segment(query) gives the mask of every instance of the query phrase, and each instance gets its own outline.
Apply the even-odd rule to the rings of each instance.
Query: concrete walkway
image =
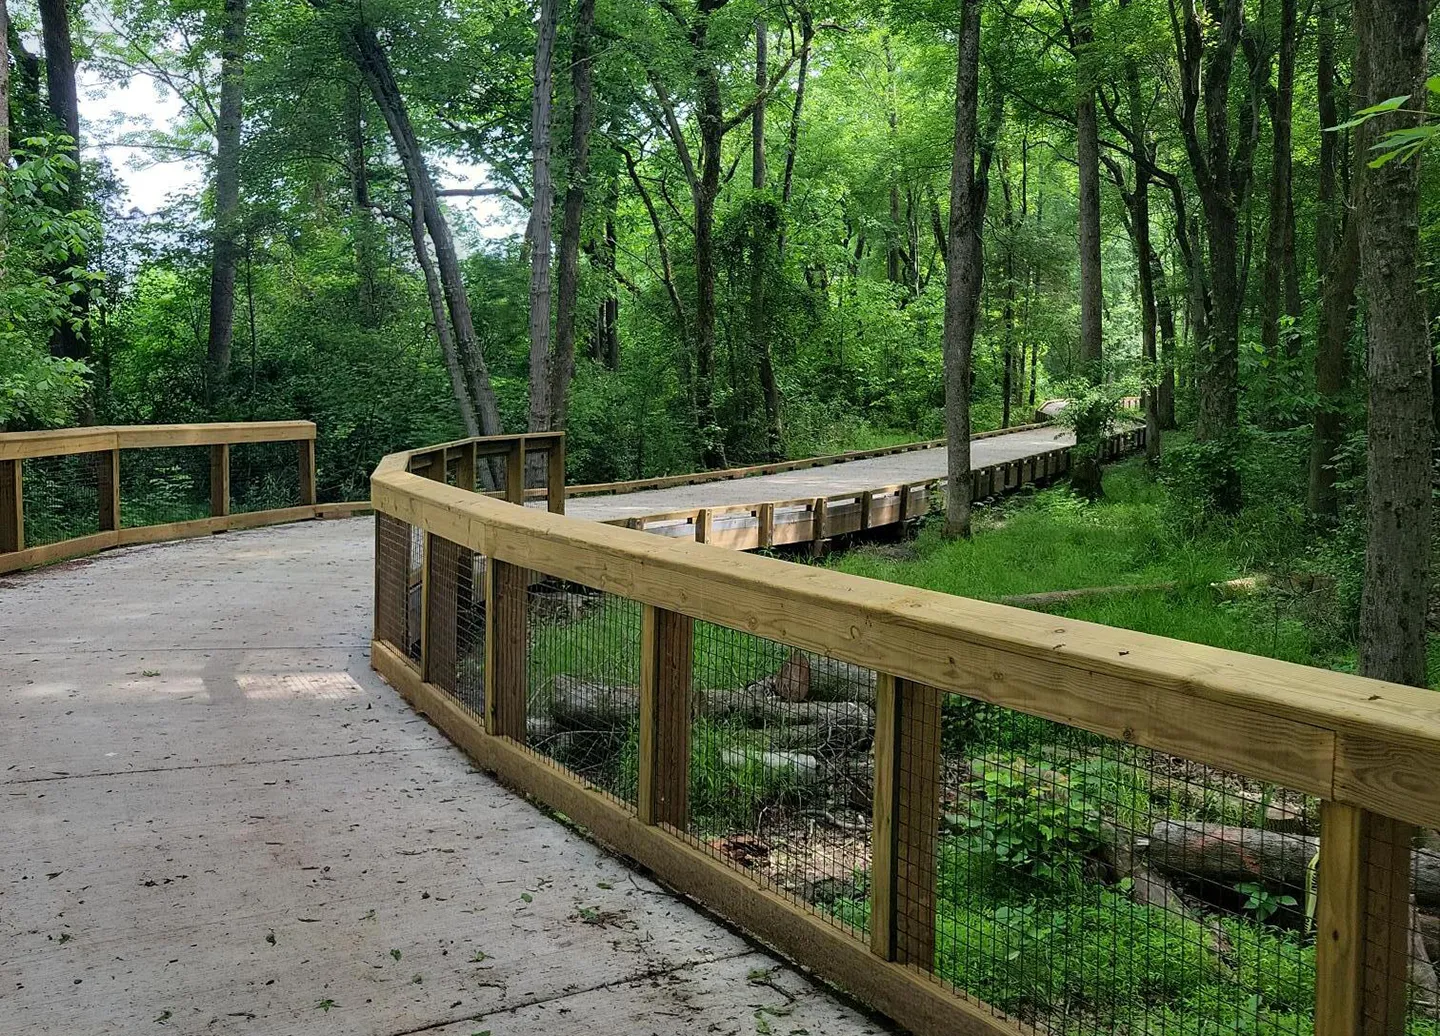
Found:
[[[112,1033],[297,1034],[631,1034],[876,1033],[882,1028],[483,776],[368,669],[373,523],[356,520],[302,524],[116,552],[0,581],[0,1035],[75,1036]]]

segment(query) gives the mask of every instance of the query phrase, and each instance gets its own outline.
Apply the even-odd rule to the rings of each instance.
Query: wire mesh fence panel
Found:
[[[641,650],[641,606],[636,602],[522,569],[510,569],[516,582],[523,580],[526,654],[524,740],[528,748],[580,777],[619,802],[635,805],[638,774],[639,683]]]
[[[375,515],[376,538],[375,553],[375,637],[404,656],[411,657],[412,636],[418,653],[419,619],[418,594],[412,597],[411,589],[412,527],[406,523],[382,513]]]
[[[230,448],[231,512],[238,513],[293,507],[301,503],[299,453],[300,445],[295,442],[234,443]]]
[[[28,458],[23,461],[22,474],[25,542],[27,546],[39,546],[100,532],[100,485],[102,470],[108,469],[110,453],[87,453],[74,455]]]
[[[897,865],[897,958],[1004,1014],[1046,1033],[1134,1032],[1310,1034],[1315,1001],[1314,882],[1319,845],[1316,802],[1286,790],[1001,708],[945,694],[935,710],[920,710],[922,727],[903,732],[939,747],[938,765],[919,751],[901,752],[899,783],[936,792],[901,804],[898,840],[923,859],[930,838],[933,867]],[[933,917],[933,934],[908,921],[926,911]]]
[[[485,609],[483,573],[484,559],[453,542],[433,535],[429,537],[428,610],[425,622],[426,650],[426,679],[478,714],[484,714]]]
[[[722,626],[696,622],[693,635],[693,704],[689,735],[688,807],[678,831],[687,841],[849,932],[862,935],[867,930],[871,819],[874,781],[872,749],[876,679],[875,672]]]
[[[122,525],[129,528],[201,519],[210,515],[210,453],[208,447],[185,446],[121,450],[120,456]]]

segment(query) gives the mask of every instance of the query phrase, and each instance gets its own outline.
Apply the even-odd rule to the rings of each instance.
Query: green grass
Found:
[[[1105,477],[1105,499],[1095,504],[1086,503],[1061,485],[977,510],[976,533],[970,541],[946,541],[935,526],[926,527],[904,552],[888,548],[862,548],[837,556],[830,564],[840,571],[994,602],[1006,596],[1093,587],[1174,583],[1174,589],[1136,591],[1076,600],[1049,610],[1068,617],[1312,665],[1346,668],[1352,653],[1327,625],[1311,623],[1293,601],[1269,595],[1225,601],[1210,584],[1250,573],[1255,550],[1248,534],[1226,527],[1211,536],[1186,536],[1171,518],[1166,490],[1154,480],[1138,458],[1110,468]]]

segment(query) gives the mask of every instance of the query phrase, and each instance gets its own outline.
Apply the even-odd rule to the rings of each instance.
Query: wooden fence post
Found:
[[[822,556],[824,551],[824,540],[826,531],[827,501],[825,497],[816,497],[812,504],[812,554],[817,557]]]
[[[565,510],[566,465],[565,444],[564,435],[551,438],[549,447],[547,474],[547,506],[551,513],[564,514]]]
[[[873,951],[883,958],[929,970],[933,965],[935,942],[936,884],[941,784],[941,691],[880,673],[877,680],[873,828],[871,942]]]
[[[525,486],[526,446],[524,436],[519,436],[514,439],[507,453],[505,497],[508,502],[523,506],[525,499]]]
[[[1412,826],[1347,804],[1325,801],[1321,808],[1321,849],[1317,911],[1315,1036],[1400,1036],[1406,1031],[1411,932],[1410,873]]]
[[[774,542],[774,503],[762,503],[759,507],[757,518],[759,529],[759,548],[764,549],[772,548]]]
[[[478,488],[477,450],[476,444],[472,441],[458,448],[457,471],[457,487],[473,492]]]
[[[20,458],[0,461],[0,552],[14,552],[24,549],[25,540],[24,533],[22,470],[23,462]]]
[[[210,448],[210,512],[212,516],[223,516],[230,514],[230,493],[231,489],[229,444],[213,444]],[[302,499],[303,497],[303,468],[302,470]]]
[[[859,500],[860,512],[860,528],[863,532],[871,528],[873,500],[873,491],[867,490],[862,492]]]
[[[666,824],[684,831],[688,822],[688,790],[690,751],[690,705],[693,665],[693,618],[645,604],[642,616],[637,816],[644,824]]]
[[[702,508],[697,511],[694,521],[695,543],[709,543],[711,522],[711,511],[706,508]]]
[[[487,732],[492,735],[509,737],[521,743],[525,743],[528,680],[526,655],[528,590],[526,570],[521,567],[489,557],[486,566],[486,625],[485,706]],[[512,451],[511,456],[521,455],[523,465],[523,451]]]
[[[118,448],[101,454],[98,462],[99,531],[118,531],[121,527],[120,484],[120,452]]]
[[[314,505],[317,501],[315,440],[311,438],[299,441],[298,455],[300,505]]]

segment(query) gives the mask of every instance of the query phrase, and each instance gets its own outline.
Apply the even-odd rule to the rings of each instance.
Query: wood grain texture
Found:
[[[304,505],[314,505],[317,498],[317,473],[315,447],[315,441],[313,437],[302,440],[297,444],[298,462],[299,504]]]
[[[886,961],[895,960],[896,853],[895,824],[898,802],[898,738],[899,732],[896,678],[886,673],[878,673],[876,681],[872,826],[870,942],[872,952]]]
[[[489,736],[475,717],[437,688],[424,683],[404,658],[384,643],[372,644],[372,666],[403,696],[477,763],[511,786],[546,803],[586,829],[592,837],[644,865],[669,887],[693,898],[798,961],[919,1036],[1020,1036],[1023,1029],[986,1007],[970,1003],[903,965],[878,959],[865,944],[819,916],[758,885],[745,874],[671,834],[665,827],[645,825],[634,813],[508,740]]]
[[[507,737],[521,744],[525,744],[528,679],[527,655],[528,595],[528,574],[525,568],[496,559],[492,555],[487,562],[486,665],[486,709],[488,730],[494,736]]]
[[[210,446],[210,512],[212,516],[224,516],[230,514],[230,505],[231,487],[229,445],[221,443]]]
[[[941,786],[941,691],[910,681],[896,681],[895,813],[893,820],[894,859],[893,870],[893,898],[894,960],[927,971],[933,967],[936,937],[936,892]]]
[[[23,494],[23,462],[19,459],[0,459],[0,553],[23,552],[25,544]]]

